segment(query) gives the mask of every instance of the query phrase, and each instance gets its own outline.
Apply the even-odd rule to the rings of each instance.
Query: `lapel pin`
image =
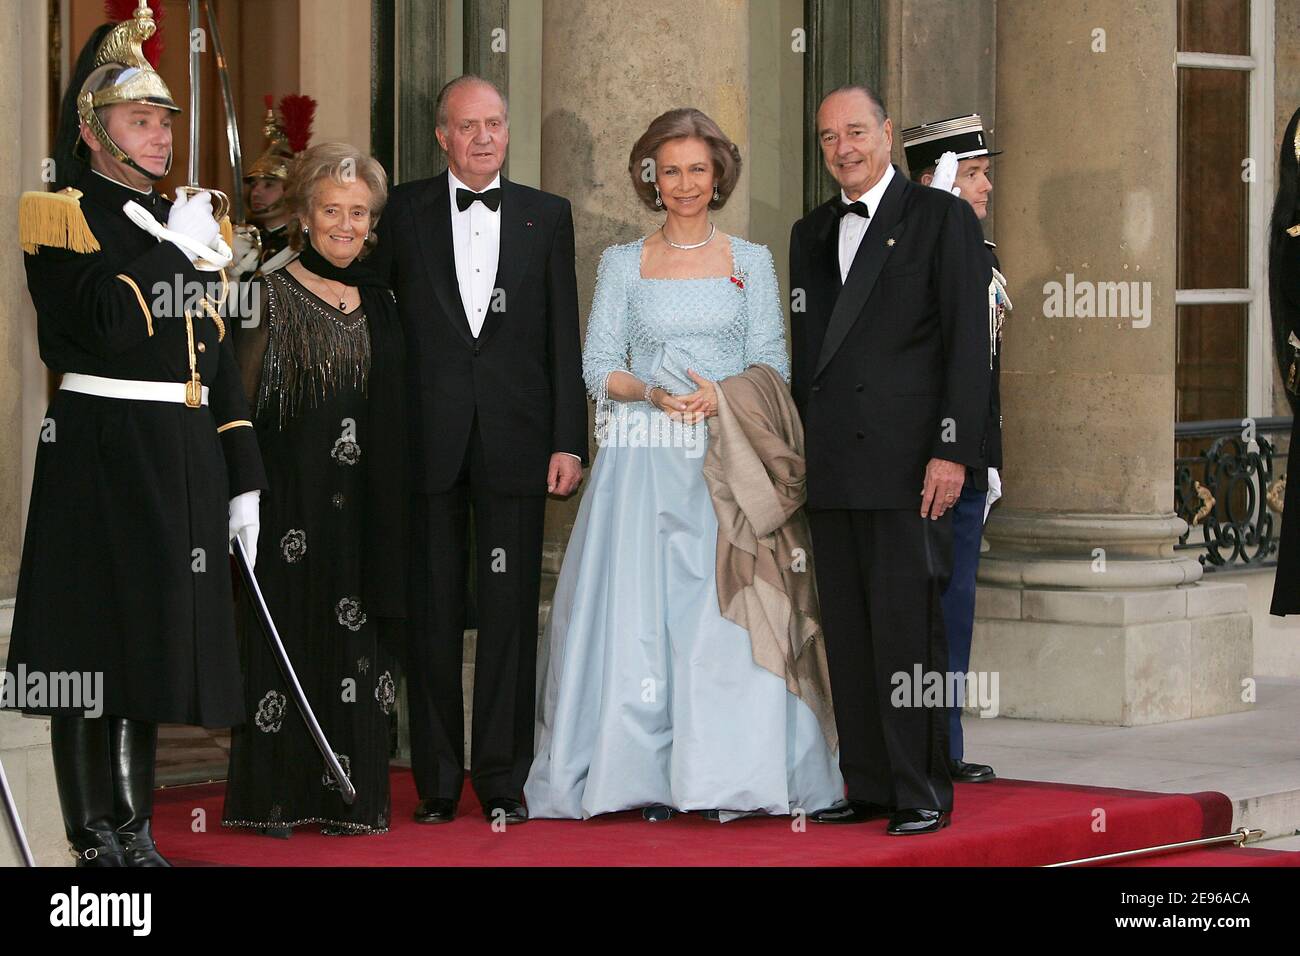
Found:
[[[530,220],[526,220],[525,222],[525,226],[528,227],[532,227],[534,223]]]
[[[896,240],[891,237],[886,240],[886,246],[891,247],[895,245]]]

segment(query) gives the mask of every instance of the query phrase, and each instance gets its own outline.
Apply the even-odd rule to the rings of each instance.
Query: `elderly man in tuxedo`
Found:
[[[465,74],[446,85],[436,100],[436,136],[448,159],[446,173],[394,187],[378,229],[377,263],[390,276],[407,340],[407,386],[414,485],[408,671],[412,765],[420,801],[414,816],[419,823],[452,821],[464,781],[462,648],[471,510],[473,515],[478,631],[475,659],[470,779],[488,822],[522,823],[528,819],[521,794],[533,755],[536,657],[541,554],[546,494],[568,495],[579,485],[588,451],[586,398],[581,369],[572,213],[569,201],[510,181],[500,174],[510,137],[505,95],[483,78]]]
[[[948,824],[954,795],[947,762],[947,711],[915,684],[946,680],[947,655],[940,599],[951,568],[952,508],[971,468],[982,465],[989,383],[986,302],[989,270],[978,223],[969,204],[946,192],[913,184],[890,162],[894,129],[877,94],[857,85],[832,91],[818,107],[817,130],[826,165],[841,192],[794,225],[790,245],[792,390],[806,428],[808,507],[847,801],[811,815],[819,823],[852,823],[888,816],[890,835],[936,832]]]

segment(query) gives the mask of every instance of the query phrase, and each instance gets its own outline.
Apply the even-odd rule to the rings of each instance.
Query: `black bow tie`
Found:
[[[834,206],[837,218],[842,219],[846,214],[853,213],[858,215],[865,219],[870,219],[868,208],[865,203],[861,201],[855,201],[851,203],[844,203],[842,200]]]
[[[501,188],[499,187],[479,192],[475,192],[469,189],[458,187],[456,193],[457,204],[460,211],[465,211],[476,201],[481,201],[490,211],[495,211],[499,208],[501,199]]]

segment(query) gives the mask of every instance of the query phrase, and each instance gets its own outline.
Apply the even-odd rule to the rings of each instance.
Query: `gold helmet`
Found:
[[[247,169],[243,177],[246,184],[251,186],[253,180],[260,178],[279,180],[282,184],[288,180],[290,166],[297,155],[307,148],[310,141],[312,124],[317,103],[312,97],[301,94],[288,94],[282,97],[278,105],[280,118],[277,122],[272,96],[268,93],[264,98],[266,109],[264,124],[266,147]],[[283,196],[268,208],[258,213],[263,216],[276,216],[282,210],[285,200]]]
[[[264,120],[265,149],[246,170],[243,179],[247,183],[256,178],[277,179],[283,181],[287,179],[289,162],[294,158],[287,134],[277,121],[273,107],[273,97],[268,93],[264,98],[266,106],[266,114]]]
[[[154,180],[162,179],[171,168],[172,154],[168,156],[167,168],[161,176],[144,169],[112,140],[96,111],[115,104],[137,102],[179,112],[168,87],[143,53],[142,45],[158,30],[147,0],[140,0],[132,19],[121,22],[111,29],[100,43],[94,59],[94,68],[82,84],[77,101],[77,112],[81,121],[114,158]]]

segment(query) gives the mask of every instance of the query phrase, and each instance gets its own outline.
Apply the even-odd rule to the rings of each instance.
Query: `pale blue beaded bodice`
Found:
[[[612,370],[628,371],[643,381],[650,381],[652,364],[661,347],[667,342],[689,357],[691,367],[714,382],[741,372],[751,364],[770,364],[788,383],[789,373],[782,308],[772,256],[766,246],[730,237],[735,272],[732,277],[684,278],[643,278],[639,272],[643,240],[607,247],[600,260],[583,355],[583,376],[590,394],[603,403],[607,377]]]

